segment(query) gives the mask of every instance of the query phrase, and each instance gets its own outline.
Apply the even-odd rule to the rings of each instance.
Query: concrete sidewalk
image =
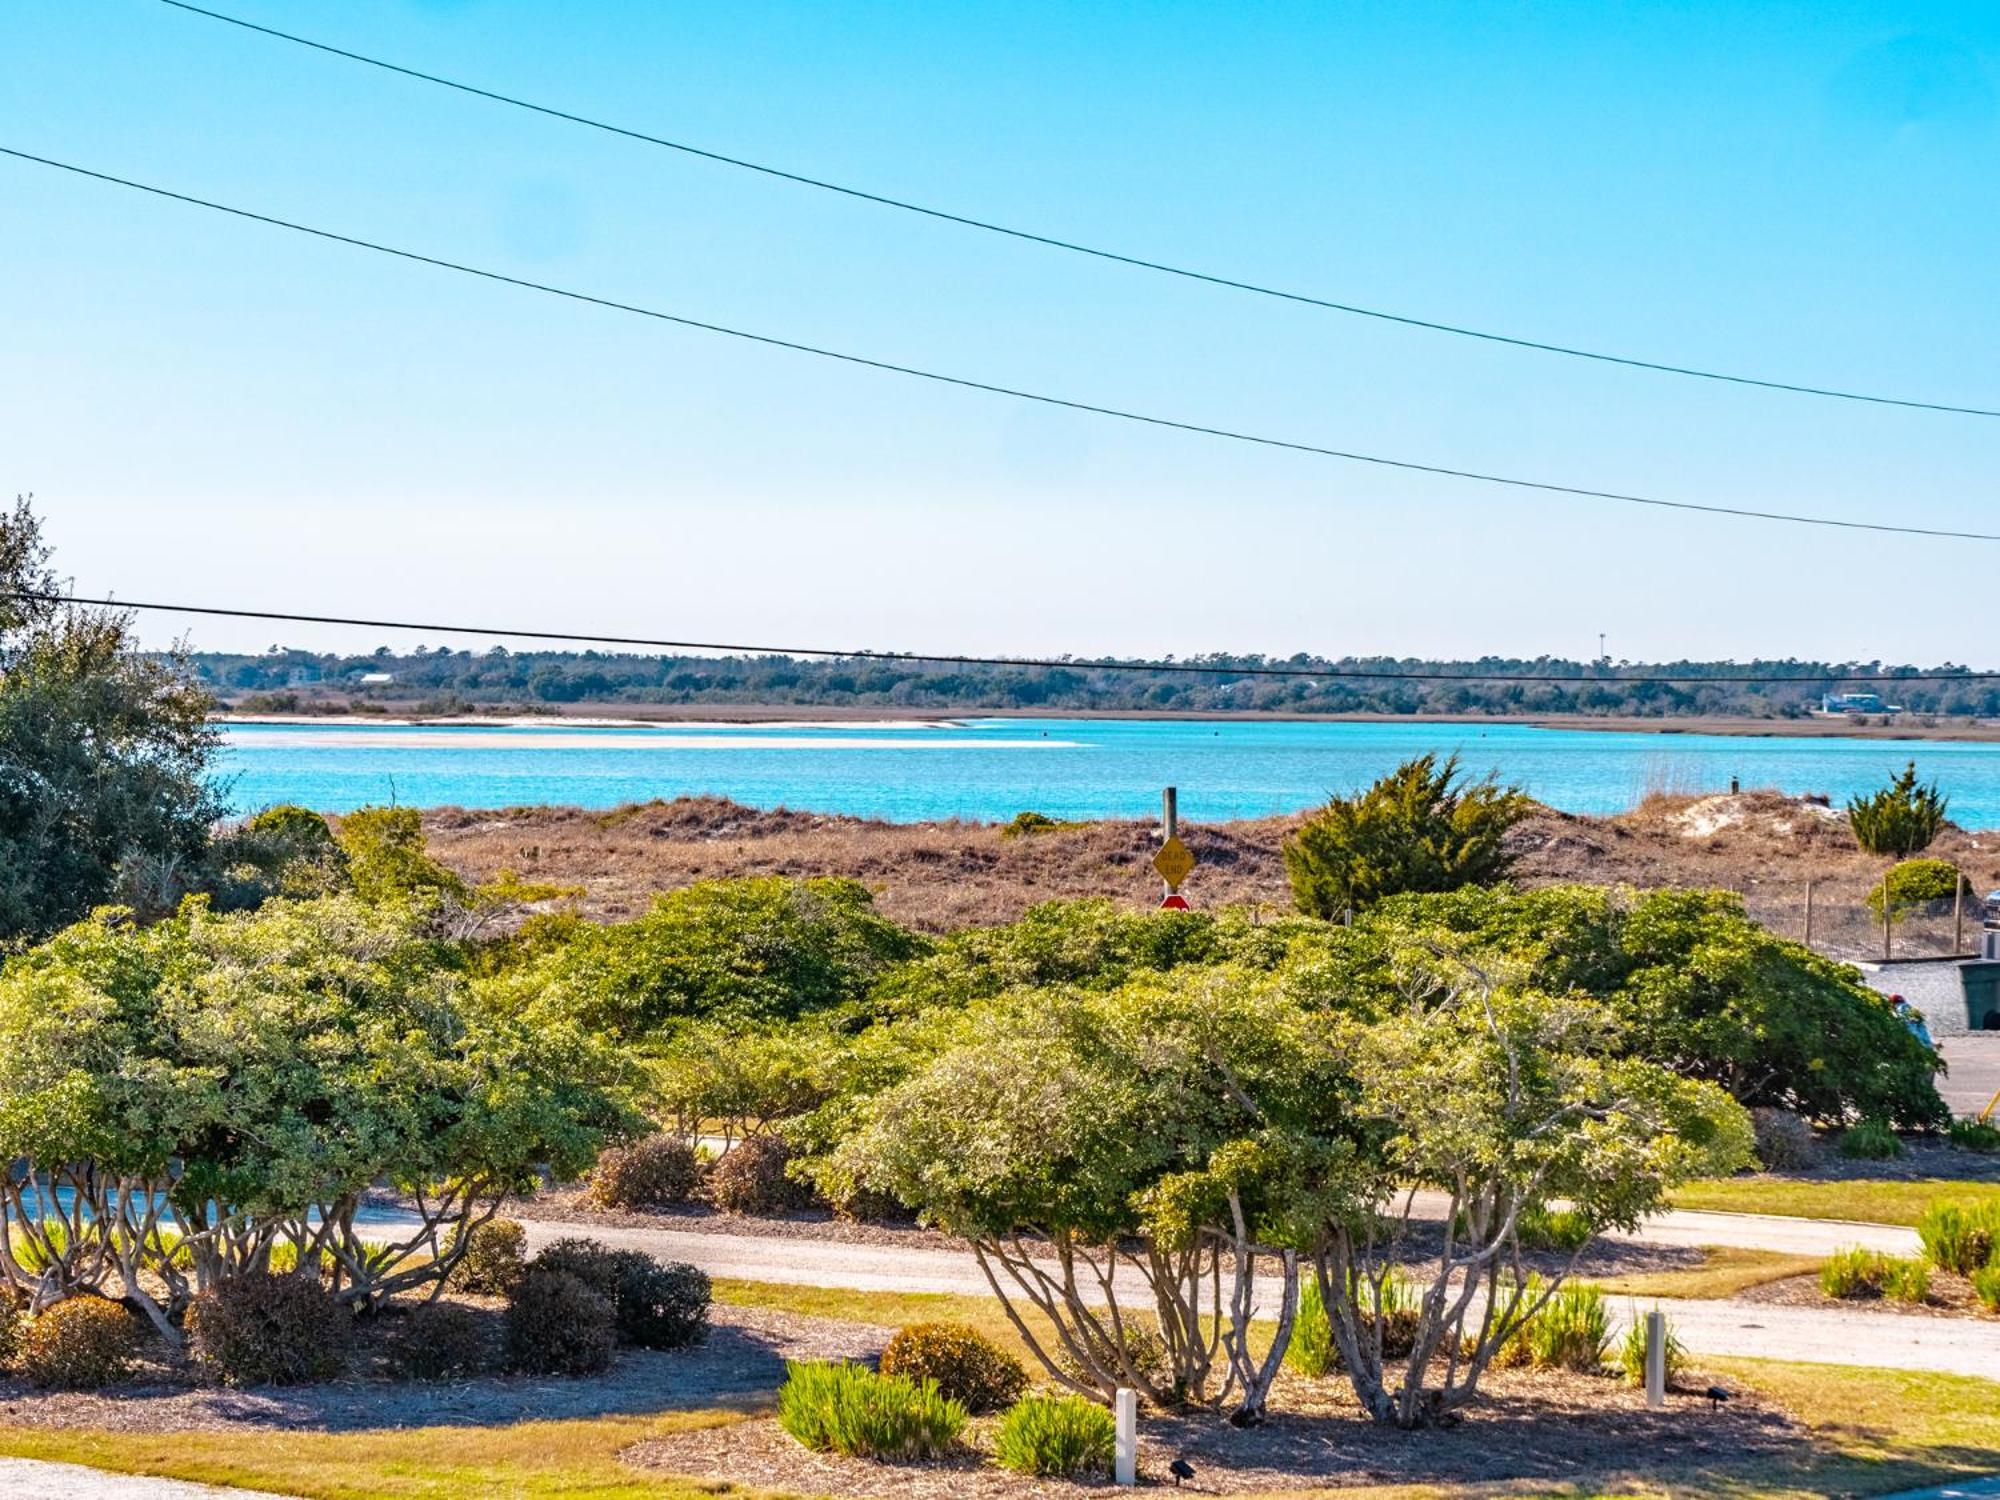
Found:
[[[79,1465],[25,1459],[0,1457],[0,1500],[271,1500],[271,1493],[205,1485],[155,1477],[111,1473]]]

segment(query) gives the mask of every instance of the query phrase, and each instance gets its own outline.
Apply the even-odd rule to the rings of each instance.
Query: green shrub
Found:
[[[1645,1362],[1647,1339],[1645,1317],[1634,1310],[1618,1349],[1618,1366],[1627,1382],[1635,1386],[1644,1386],[1646,1377]],[[1670,1318],[1665,1324],[1665,1384],[1671,1390],[1686,1368],[1687,1351],[1675,1335]]]
[[[1499,786],[1492,779],[1462,783],[1455,754],[1440,762],[1432,753],[1408,761],[1354,797],[1335,796],[1286,839],[1282,855],[1298,909],[1309,916],[1336,918],[1397,894],[1445,891],[1502,880],[1511,863],[1503,841],[1508,830],[1528,815],[1534,804],[1516,788]]]
[[[614,1251],[600,1241],[580,1236],[565,1236],[549,1243],[527,1265],[528,1274],[565,1275],[574,1277],[609,1302],[615,1301],[621,1255],[636,1253]]]
[[[1885,1263],[1882,1287],[1883,1295],[1892,1300],[1920,1304],[1928,1299],[1930,1287],[1930,1267],[1918,1258],[1891,1257]]]
[[[389,1357],[392,1367],[402,1378],[429,1381],[463,1378],[482,1372],[492,1364],[492,1342],[487,1318],[463,1304],[439,1301],[418,1306],[397,1324],[390,1339]]]
[[[1818,1138],[1810,1123],[1794,1111],[1770,1107],[1757,1107],[1750,1111],[1757,1159],[1769,1171],[1788,1171],[1811,1167],[1818,1159],[1820,1151]]]
[[[1889,1160],[1901,1157],[1905,1151],[1900,1139],[1886,1123],[1877,1119],[1864,1120],[1843,1132],[1839,1141],[1839,1154],[1850,1159],[1873,1160]]]
[[[940,1394],[933,1385],[880,1374],[855,1364],[808,1361],[787,1363],[787,1378],[778,1395],[778,1420],[781,1428],[810,1450],[838,1452],[850,1456],[904,1461],[934,1457],[953,1444],[967,1421],[966,1408]]]
[[[1949,1140],[1954,1147],[1982,1154],[1991,1154],[2000,1150],[2000,1129],[1983,1121],[1971,1119],[1954,1119],[1948,1128]]]
[[[707,1338],[712,1285],[706,1272],[686,1263],[662,1263],[637,1251],[621,1253],[613,1300],[616,1330],[624,1342],[650,1349],[667,1350],[691,1347]]]
[[[453,1272],[453,1281],[462,1291],[482,1295],[509,1296],[527,1269],[525,1226],[512,1219],[495,1218],[472,1228],[465,1253]]]
[[[1565,1369],[1587,1374],[1604,1367],[1610,1344],[1609,1317],[1603,1293],[1596,1287],[1579,1283],[1562,1286],[1531,1318],[1521,1332],[1520,1341],[1528,1363],[1539,1369]]]
[[[1823,1264],[1820,1274],[1821,1292],[1830,1297],[1853,1300],[1880,1297],[1887,1272],[1887,1258],[1879,1252],[1857,1247],[1835,1253]]]
[[[1966,1276],[1995,1259],[1995,1252],[2000,1249],[2000,1199],[1966,1203],[1934,1203],[1924,1212],[1916,1226],[1927,1262],[1939,1269]]]
[[[1070,1477],[1108,1472],[1112,1464],[1116,1439],[1114,1417],[1107,1408],[1074,1395],[1028,1397],[1011,1407],[1002,1420],[995,1437],[995,1460],[1000,1466],[1019,1473],[1040,1476]]]
[[[346,1368],[354,1318],[314,1276],[242,1274],[222,1279],[194,1298],[186,1318],[190,1356],[215,1379],[233,1386],[312,1384],[338,1378]]]
[[[690,1201],[702,1184],[703,1161],[693,1144],[676,1136],[655,1133],[623,1147],[613,1146],[601,1154],[584,1191],[588,1200],[601,1206],[618,1209],[650,1209],[676,1206]]]
[[[1019,812],[1000,828],[1000,837],[1005,838],[1016,838],[1067,829],[1086,825],[1073,820],[1059,820],[1032,810]]]
[[[1298,1373],[1312,1379],[1323,1378],[1338,1369],[1338,1352],[1333,1339],[1331,1325],[1317,1276],[1306,1278],[1300,1290],[1291,1339],[1286,1351],[1285,1362]]]
[[[58,1302],[28,1322],[17,1338],[16,1367],[28,1382],[38,1387],[71,1390],[96,1390],[128,1376],[139,1341],[139,1324],[121,1304],[96,1296],[76,1296]]]
[[[1885,876],[1892,919],[1916,909],[1948,910],[1958,891],[1971,892],[1955,864],[1945,860],[1923,858],[1905,860],[1891,867]],[[1877,882],[1866,897],[1866,905],[1878,923],[1882,917],[1884,882]]]
[[[738,1142],[715,1163],[709,1172],[708,1195],[715,1207],[727,1213],[746,1215],[771,1215],[800,1208],[810,1200],[809,1190],[786,1173],[792,1154],[785,1141],[775,1136],[762,1134]]]
[[[2000,1262],[1984,1266],[1975,1271],[1971,1278],[1972,1288],[1979,1301],[1990,1311],[2000,1311]]]
[[[1028,1376],[1021,1362],[971,1326],[958,1323],[934,1322],[910,1325],[899,1330],[884,1349],[879,1363],[880,1373],[934,1383],[940,1392],[976,1414],[996,1410],[1016,1400],[1026,1388]]]
[[[1877,855],[1910,856],[1931,845],[1943,827],[1948,800],[1939,793],[1935,782],[1919,787],[1913,760],[1890,784],[1869,795],[1852,798],[1846,807],[1851,830],[1863,850]]]
[[[574,1275],[559,1271],[531,1269],[518,1285],[505,1315],[505,1339],[508,1363],[514,1369],[533,1374],[582,1375],[601,1371],[612,1363],[616,1342],[614,1303]]]
[[[1517,1233],[1522,1248],[1534,1251],[1551,1251],[1569,1254],[1576,1252],[1589,1242],[1595,1231],[1587,1216],[1574,1209],[1529,1208],[1522,1211],[1517,1218]]]

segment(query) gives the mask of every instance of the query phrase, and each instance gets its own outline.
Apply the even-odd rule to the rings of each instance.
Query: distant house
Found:
[[[1887,704],[1879,694],[1870,692],[1824,693],[1821,713],[1828,715],[1896,713],[1901,711],[1899,706]]]
[[[394,683],[396,678],[393,672],[376,671],[360,673],[352,679],[358,684],[364,686],[386,685]]]

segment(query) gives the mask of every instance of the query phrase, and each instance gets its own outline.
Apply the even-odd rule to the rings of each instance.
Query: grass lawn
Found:
[[[1585,1278],[1609,1295],[1640,1298],[1728,1298],[1749,1288],[1800,1275],[1817,1273],[1823,1261],[1817,1257],[1754,1249],[1727,1247],[1704,1247],[1702,1266],[1681,1270],[1646,1272],[1601,1278]]]
[[[1675,1190],[1672,1201],[1675,1208],[1786,1215],[1817,1219],[1839,1219],[1912,1226],[1934,1201],[2000,1198],[2000,1183],[1947,1179],[1911,1180],[1860,1179],[1848,1180],[1802,1180],[1762,1176],[1696,1181]]]
[[[469,1494],[523,1500],[696,1500],[719,1493],[714,1485],[626,1468],[618,1453],[644,1438],[739,1417],[734,1411],[700,1411],[478,1428],[454,1427],[334,1433],[260,1430],[225,1433],[112,1434],[95,1431],[0,1426],[0,1454],[77,1462],[120,1471],[272,1490],[316,1500],[452,1500]],[[1721,1453],[1703,1468],[1661,1473],[1580,1475],[1574,1486],[1559,1490],[1542,1483],[1511,1488],[1517,1493],[1582,1497],[1606,1494],[1752,1498],[1879,1494],[2000,1468],[2000,1384],[1970,1378],[1764,1361],[1703,1359],[1702,1370],[1765,1392],[1815,1429],[1812,1452],[1733,1469]],[[972,1322],[1014,1342],[1004,1315],[991,1299],[967,1296],[867,1293],[727,1280],[717,1284],[717,1301],[883,1324],[946,1317]],[[1371,1500],[1421,1496],[1468,1497],[1472,1489],[1380,1485],[1311,1493]],[[1460,1441],[1462,1436],[1424,1434],[1410,1441]]]

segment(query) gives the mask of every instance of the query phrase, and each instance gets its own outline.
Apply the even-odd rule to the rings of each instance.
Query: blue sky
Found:
[[[36,493],[64,566],[88,592],[690,637],[914,649],[1589,654],[1601,629],[1618,657],[1800,654],[1995,663],[1984,617],[2000,546],[1824,532],[1496,490],[1138,429],[819,363],[378,259],[0,160],[0,488]],[[1999,406],[2000,7],[1967,4],[817,5],[216,0],[246,17],[735,154],[1107,246],[1369,305],[1670,361],[1970,404]],[[1386,326],[1148,276],[851,203],[495,107],[268,41],[143,0],[0,4],[0,144],[579,290],[1000,383],[1392,456],[1702,501],[1999,531],[2000,421],[1886,410],[1627,372]],[[382,633],[200,622],[196,645],[374,645]]]

